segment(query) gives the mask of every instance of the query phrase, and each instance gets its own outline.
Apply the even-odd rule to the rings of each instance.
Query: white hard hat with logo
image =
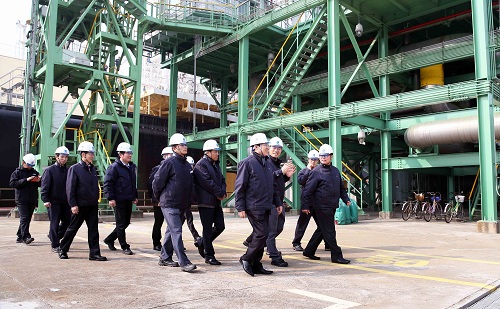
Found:
[[[60,146],[62,147],[58,147],[55,151],[55,154],[64,155],[69,155],[69,151],[67,147],[63,146]]]
[[[333,155],[333,149],[330,145],[326,144],[324,144],[320,147],[319,152],[319,156]]]
[[[117,147],[117,151],[120,152],[128,152],[132,153],[133,152],[130,144],[125,142],[120,143]]]
[[[318,151],[314,150],[311,150],[308,154],[308,158],[311,159],[319,159],[319,155]]]
[[[35,166],[36,162],[35,156],[31,153],[29,153],[23,156],[23,160],[27,165],[31,167]]]
[[[203,146],[203,151],[216,150],[220,150],[219,144],[214,140],[212,139],[210,139],[206,141]]]
[[[283,147],[283,143],[282,140],[278,137],[274,137],[269,140],[269,146],[272,147],[278,147],[282,148]]]
[[[252,135],[250,139],[250,146],[258,145],[261,144],[268,143],[268,141],[266,135],[263,133],[257,133],[253,135]]]
[[[162,156],[168,154],[173,154],[173,152],[172,147],[168,146],[163,149],[161,154]]]
[[[195,164],[194,159],[190,156],[186,156],[186,159],[189,164],[193,165]]]
[[[177,145],[182,144],[187,144],[186,138],[181,134],[179,133],[174,133],[170,138],[169,142],[169,146]]]
[[[89,152],[94,153],[95,151],[94,147],[92,143],[87,141],[85,141],[81,143],[80,144],[78,147],[78,151],[81,152]]]

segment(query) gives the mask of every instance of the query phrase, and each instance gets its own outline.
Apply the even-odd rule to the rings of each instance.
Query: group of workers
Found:
[[[224,217],[220,201],[226,198],[226,182],[219,165],[220,148],[216,140],[207,140],[203,146],[204,156],[196,163],[187,154],[188,150],[186,138],[182,134],[176,133],[171,136],[168,147],[163,149],[161,163],[153,168],[149,178],[149,189],[154,207],[154,221],[152,235],[154,250],[160,251],[159,266],[180,267],[183,271],[192,272],[198,267],[187,258],[182,237],[182,224],[187,221],[199,253],[208,265],[222,265],[215,257],[213,242],[225,230]],[[55,150],[56,162],[45,170],[42,176],[34,169],[35,159],[33,154],[25,155],[21,166],[11,174],[10,184],[15,190],[16,204],[21,218],[16,242],[30,244],[34,240],[29,232],[29,226],[38,198],[38,187],[41,187],[41,198],[48,211],[50,222],[49,235],[52,251],[58,254],[60,259],[69,259],[67,254],[73,240],[85,220],[88,230],[89,260],[106,261],[100,252],[98,225],[98,202],[99,198],[98,175],[93,163],[95,152],[93,144],[85,140],[78,147],[80,161],[67,169],[66,165],[70,151],[64,145]],[[265,246],[274,266],[288,267],[276,245],[276,238],[283,230],[285,219],[284,199],[285,185],[296,171],[295,165],[290,161],[282,163],[281,158],[283,143],[279,137],[268,139],[264,133],[256,133],[250,137],[251,155],[238,163],[235,185],[235,207],[240,218],[248,218],[253,230],[243,243],[248,249],[239,259],[243,269],[249,275],[273,273],[263,267],[261,260]],[[323,239],[326,249],[331,251],[331,262],[347,264],[350,260],[344,259],[341,249],[337,244],[334,220],[334,213],[340,198],[349,206],[349,199],[338,169],[332,165],[333,148],[325,143],[320,149],[309,151],[307,167],[299,172],[298,179],[301,186],[301,210],[292,244],[295,251],[302,251],[305,257],[315,260],[321,259],[314,254]],[[133,152],[130,143],[123,142],[117,146],[118,158],[107,169],[104,182],[104,194],[114,212],[116,224],[114,230],[103,240],[110,250],[117,250],[114,244],[117,239],[123,253],[127,255],[134,254],[127,242],[125,230],[129,226],[133,204],[137,203],[136,166],[132,161]],[[311,216],[318,226],[304,250],[300,244]],[[203,230],[201,237],[194,227],[191,204],[197,204]],[[167,226],[164,238],[161,243],[161,227],[164,220]],[[172,258],[175,252],[177,262]]]

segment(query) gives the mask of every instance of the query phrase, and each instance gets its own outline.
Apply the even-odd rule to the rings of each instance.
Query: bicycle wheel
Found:
[[[426,205],[426,202],[416,205],[415,212],[415,218],[418,219],[422,219],[423,215],[423,207],[425,203]]]
[[[423,211],[423,217],[426,222],[430,222],[432,215],[432,207],[429,203],[425,202],[422,207]]]
[[[404,221],[407,221],[409,219],[411,212],[411,210],[412,206],[410,202],[405,202],[402,207],[402,217]]]
[[[460,202],[457,208],[457,210],[456,219],[460,221],[463,221],[464,215],[464,211],[462,202],[461,204]]]
[[[446,223],[450,223],[452,219],[452,211],[453,205],[451,203],[447,203],[445,207],[444,213],[445,217],[445,221]]]
[[[434,213],[435,220],[441,220],[443,216],[443,212],[442,207],[439,203],[436,203],[436,207],[435,207],[434,211],[433,215]]]

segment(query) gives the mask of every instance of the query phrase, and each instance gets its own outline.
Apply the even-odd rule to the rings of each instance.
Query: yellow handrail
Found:
[[[468,198],[470,201],[472,197],[474,191],[479,178],[480,172],[480,168],[478,168],[474,182]]]

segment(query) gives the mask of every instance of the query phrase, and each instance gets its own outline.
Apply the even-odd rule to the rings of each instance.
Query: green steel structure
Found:
[[[214,0],[208,1],[160,0],[153,3],[139,0],[75,0],[43,1],[34,4],[39,26],[31,37],[33,64],[28,64],[28,80],[36,110],[34,117],[27,115],[24,127],[28,129],[32,118],[36,136],[29,136],[29,129],[23,130],[27,147],[35,147],[40,167],[46,166],[56,145],[68,140],[63,121],[55,127],[51,117],[56,105],[51,91],[53,86],[68,86],[68,95],[80,96],[72,111],[77,107],[85,111],[79,136],[86,134],[99,145],[101,170],[107,166],[106,158],[118,139],[128,140],[137,148],[139,104],[133,104],[133,113],[127,113],[132,102],[139,100],[142,55],[160,55],[163,68],[170,68],[168,135],[176,132],[177,74],[181,72],[197,75],[217,103],[221,116],[219,128],[199,132],[195,126],[188,136],[189,141],[201,141],[211,138],[219,139],[225,150],[222,161],[238,161],[248,155],[249,135],[259,132],[281,137],[285,143],[284,152],[302,169],[308,151],[326,142],[335,147],[334,164],[342,170],[352,193],[358,196],[360,206],[374,204],[377,187],[382,201],[380,217],[392,217],[394,196],[402,191],[394,178],[402,173],[441,177],[448,193],[463,191],[469,201],[471,219],[476,209],[481,211],[477,230],[499,233],[497,167],[500,157],[496,143],[500,130],[493,120],[500,100],[500,90],[497,78],[496,51],[500,50],[498,2],[482,0],[380,0]],[[428,133],[405,137],[405,131],[422,123],[445,126]],[[460,126],[464,117],[475,116],[476,127],[467,129]],[[293,207],[299,207],[299,188],[293,181]],[[118,69],[126,59],[130,67],[126,75]],[[85,48],[76,52],[69,48],[78,41]],[[89,103],[81,100],[84,92],[92,92]],[[237,115],[237,123],[228,123],[227,115]]]

